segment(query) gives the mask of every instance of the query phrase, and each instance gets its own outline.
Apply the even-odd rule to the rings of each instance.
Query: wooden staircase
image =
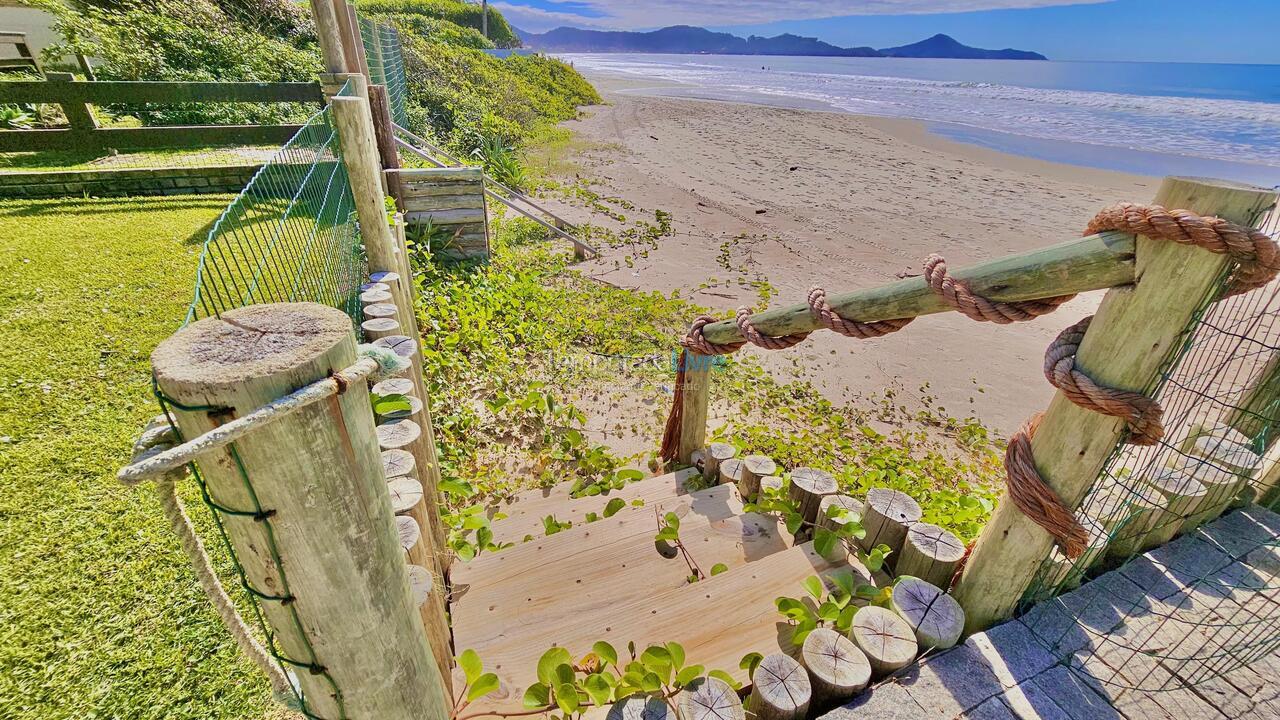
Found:
[[[875,578],[854,558],[832,563],[814,551],[811,543],[797,544],[782,523],[772,517],[745,512],[739,490],[733,483],[692,491],[686,486],[699,475],[691,469],[633,482],[606,495],[572,499],[568,485],[524,493],[500,510],[508,516],[494,523],[495,542],[516,542],[516,546],[453,566],[451,614],[456,654],[472,648],[501,679],[501,690],[474,708],[502,711],[521,711],[524,690],[535,681],[538,658],[552,646],[565,647],[577,659],[586,654],[597,639],[609,642],[623,654],[631,641],[642,651],[647,645],[675,641],[686,648],[688,663],[723,670],[745,683],[749,678],[738,666],[743,655],[789,650],[790,629],[773,604],[778,596],[802,597],[806,577],[851,571],[860,582],[885,583],[884,576]],[[690,583],[690,569],[681,555],[666,557],[654,546],[659,517],[670,511],[680,517],[680,540],[707,578]],[[572,522],[572,527],[544,537],[543,517]],[[627,506],[605,519],[602,510],[612,498],[622,498]],[[728,570],[710,577],[712,566],[724,564]],[[587,513],[596,513],[601,519],[586,523]]]

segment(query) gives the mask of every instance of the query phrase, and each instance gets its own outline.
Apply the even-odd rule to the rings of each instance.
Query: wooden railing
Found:
[[[69,128],[0,131],[0,152],[113,148],[123,150],[274,144],[283,144],[303,126],[295,124],[249,125],[161,126],[129,128],[104,128],[99,126],[91,106],[110,104],[168,104],[208,102],[259,103],[323,103],[323,97],[319,83],[192,82],[74,81],[69,74],[49,73],[48,80],[41,82],[0,82],[0,104],[59,104],[68,120]]]
[[[1175,352],[1191,319],[1219,285],[1231,258],[1195,247],[1118,232],[1104,232],[1041,249],[951,271],[951,276],[978,295],[997,301],[1027,301],[1109,288],[1075,357],[1075,367],[1100,385],[1144,394],[1152,385],[1164,360]],[[968,632],[976,632],[1010,615],[1055,543],[1050,534],[1019,510],[1006,493],[977,543],[953,592],[965,609]],[[1069,509],[1077,509],[1126,430],[1123,420],[1080,407],[1058,392],[1040,421],[1031,443],[1038,474]],[[1276,201],[1275,191],[1218,181],[1166,178],[1155,203],[1220,218],[1252,227]],[[920,276],[869,289],[827,295],[828,301],[841,317],[867,322],[910,318],[951,310]],[[687,465],[706,444],[709,393],[714,363],[689,351],[685,359],[676,460]],[[816,330],[820,327],[808,304],[795,304],[751,316],[751,324],[764,335],[776,337]],[[745,340],[734,320],[705,325],[702,337],[720,346]]]

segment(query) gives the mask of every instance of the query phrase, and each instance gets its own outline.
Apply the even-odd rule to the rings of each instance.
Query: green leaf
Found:
[[[604,706],[609,702],[612,692],[612,687],[606,678],[602,675],[597,673],[589,676],[582,682],[582,687],[591,699],[593,703],[598,706]]]
[[[741,688],[741,684],[732,676],[728,673],[722,670],[711,670],[707,676],[719,679],[723,681],[735,690],[739,690]],[[754,670],[754,665],[751,669]]]
[[[701,665],[692,665],[681,670],[676,676],[675,681],[675,685],[682,688],[687,686],[692,682],[703,675],[705,668]]]
[[[528,688],[525,693],[523,699],[524,708],[533,709],[542,708],[550,705],[550,689],[545,684],[539,683],[535,683]]]
[[[646,692],[656,692],[662,688],[662,679],[658,674],[651,672],[647,672],[643,677],[640,684],[641,689]]]
[[[811,597],[818,601],[821,601],[825,592],[825,588],[820,578],[816,576],[810,576],[802,583],[805,589]]]
[[[847,571],[836,572],[828,576],[828,580],[846,595],[853,595],[854,583],[852,573]]]
[[[678,670],[683,667],[686,657],[684,648],[679,643],[673,642],[668,642],[665,647],[670,657],[670,663],[674,669]]]
[[[644,476],[640,470],[630,468],[619,470],[614,477],[628,482],[637,481],[643,478]]]
[[[715,576],[722,573],[727,572],[729,568],[723,563],[718,563],[713,565],[710,571],[710,575]]]
[[[550,686],[554,685],[557,679],[555,673],[558,666],[572,663],[572,658],[568,651],[563,648],[553,647],[544,653],[537,663],[537,676],[539,681],[544,684]]]
[[[674,530],[678,530],[680,527],[680,518],[673,512],[668,512],[663,516],[667,526]]]
[[[466,649],[457,659],[459,667],[463,670],[467,684],[473,684],[483,674],[483,664],[478,654],[473,649]]]
[[[555,679],[558,684],[572,684],[575,679],[575,672],[574,667],[570,664],[566,663],[557,666],[555,669]]]
[[[603,661],[615,666],[616,668],[618,661],[618,656],[614,647],[606,641],[598,641],[592,645],[592,652],[596,654]]]
[[[838,540],[836,534],[824,528],[819,528],[815,533],[813,542],[815,551],[825,557],[830,557],[835,549]]]
[[[478,678],[471,686],[467,696],[467,701],[473,701],[498,690],[500,685],[498,676],[493,673],[485,673]]]
[[[655,536],[655,541],[674,541],[679,539],[678,532],[670,528],[665,528],[657,533]]]
[[[753,675],[756,668],[763,659],[763,654],[756,652],[752,652],[744,656],[740,661],[739,665],[740,669],[746,670],[749,676]]]
[[[836,628],[843,633],[847,633],[852,626],[854,616],[858,608],[851,605],[844,608],[840,613],[836,621]]]
[[[606,505],[603,512],[604,518],[610,518],[618,512],[626,507],[626,502],[620,498],[612,498]]]
[[[787,514],[785,517],[785,523],[789,533],[794,536],[801,528],[803,524],[803,517],[797,514]]]
[[[556,686],[555,695],[556,704],[562,712],[571,714],[575,712],[579,709],[580,705],[577,689],[573,684],[565,683]]]

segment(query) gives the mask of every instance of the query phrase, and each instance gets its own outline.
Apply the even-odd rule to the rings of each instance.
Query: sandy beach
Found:
[[[916,122],[837,113],[637,95],[637,80],[591,77],[610,104],[589,109],[583,118],[566,124],[578,137],[577,171],[603,196],[619,196],[650,212],[658,208],[673,214],[675,233],[645,258],[615,268],[615,261],[633,252],[622,247],[583,267],[594,276],[623,287],[681,292],[720,312],[758,301],[758,291],[725,280],[766,280],[777,292],[770,305],[798,303],[815,284],[833,292],[876,285],[919,272],[924,258],[937,251],[954,267],[1064,241],[1077,235],[1095,211],[1116,201],[1150,201],[1159,179],[1057,164],[1009,155],[936,137]],[[769,368],[789,377],[797,368],[834,400],[851,400],[895,387],[907,405],[931,394],[954,417],[973,415],[1004,436],[1048,402],[1052,392],[1040,372],[1043,349],[1061,329],[1093,311],[1101,293],[1075,298],[1056,314],[1032,323],[1004,326],[973,322],[955,313],[922,318],[903,331],[882,339],[859,342],[821,331],[793,350],[762,354]],[[573,221],[601,222],[579,207],[567,212]]]

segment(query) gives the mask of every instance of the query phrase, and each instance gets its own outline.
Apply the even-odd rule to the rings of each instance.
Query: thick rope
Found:
[[[1088,542],[1088,533],[1054,491],[1045,482],[1036,469],[1031,446],[1031,440],[1038,426],[1041,416],[1037,414],[1017,431],[1009,440],[1004,463],[1007,475],[1006,483],[1008,492],[1016,507],[1025,515],[1055,538],[1068,558],[1074,560],[1082,554]]]
[[[1164,435],[1162,421],[1163,409],[1156,401],[1140,393],[1101,386],[1075,367],[1075,356],[1092,320],[1090,316],[1067,328],[1055,338],[1046,351],[1044,362],[1044,374],[1049,383],[1060,390],[1071,402],[1083,408],[1125,420],[1130,432],[1128,442],[1137,445],[1153,445],[1158,443]]]
[[[807,332],[775,337],[762,334],[751,324],[751,313],[748,307],[744,306],[737,309],[736,323],[741,333],[750,343],[769,350],[781,350],[793,347],[807,338],[810,333]]]
[[[923,266],[925,279],[932,290],[949,306],[975,321],[1005,324],[1031,320],[1054,311],[1062,304],[1073,298],[1074,294],[1042,299],[1016,302],[993,301],[973,293],[965,282],[956,280],[948,275],[946,262],[938,253],[927,258]]]
[[[1260,230],[1237,225],[1217,217],[1206,217],[1181,209],[1170,210],[1158,205],[1146,206],[1123,202],[1100,212],[1088,223],[1084,235],[1107,231],[1120,231],[1199,247],[1214,253],[1229,255],[1240,265],[1233,274],[1228,295],[1234,295],[1266,285],[1280,272],[1280,253],[1274,240]]]
[[[685,336],[680,341],[681,346],[700,355],[711,356],[731,354],[745,345],[747,341],[741,341],[722,345],[712,343],[705,338],[704,326],[718,321],[713,317],[704,314],[694,320]]]
[[[881,337],[902,329],[915,318],[907,318],[868,322],[853,320],[842,317],[827,302],[825,289],[815,287],[810,290],[807,301],[811,312],[822,326],[841,335],[857,339],[868,339]]]
[[[163,512],[189,561],[203,591],[212,604],[227,631],[231,634],[241,651],[253,661],[266,675],[276,696],[284,698],[293,692],[288,679],[266,649],[254,636],[221,584],[208,554],[175,490],[175,483],[186,475],[186,468],[180,468],[154,478],[155,491]],[[135,444],[134,457],[138,459],[168,449],[175,438],[167,419],[162,416],[152,422]]]

